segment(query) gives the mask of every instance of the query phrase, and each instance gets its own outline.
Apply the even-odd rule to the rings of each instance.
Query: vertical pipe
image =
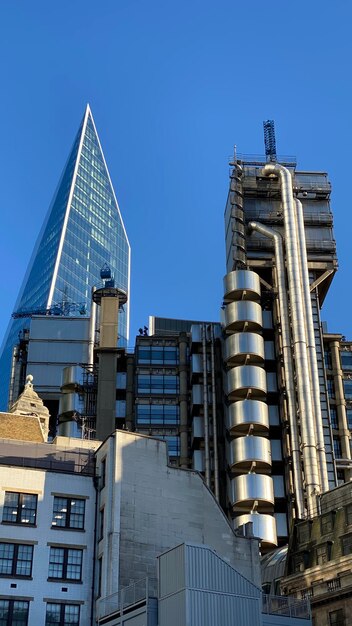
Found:
[[[94,349],[95,339],[96,317],[96,308],[97,306],[92,297],[91,304],[91,308],[89,328],[88,356],[88,363],[93,369],[94,359]],[[92,286],[92,295],[96,291],[96,287]]]
[[[207,365],[206,342],[206,329],[205,324],[202,324],[202,347],[203,355],[202,353],[203,361],[203,394],[204,416],[204,434],[205,456],[205,479],[206,485],[210,488],[211,484],[210,477],[210,458],[209,435],[209,427],[208,404],[207,375]]]
[[[315,339],[314,326],[312,311],[307,258],[303,211],[301,202],[297,198],[295,199],[296,209],[296,217],[297,237],[299,248],[300,274],[302,286],[306,332],[308,358],[312,392],[313,416],[315,425],[316,439],[321,485],[324,492],[329,490],[329,485],[325,449],[324,436],[321,411],[320,396],[320,388]]]
[[[301,456],[298,425],[297,420],[297,412],[293,366],[293,358],[291,346],[291,338],[289,318],[289,311],[285,273],[285,268],[283,246],[282,238],[280,234],[271,228],[255,222],[249,222],[249,228],[273,239],[274,245],[276,264],[276,277],[278,293],[281,328],[286,395],[288,414],[290,426],[290,437],[292,460],[292,468],[295,493],[296,514],[298,519],[303,519],[305,515],[304,498],[301,467]]]
[[[134,355],[128,353],[126,356],[126,419],[125,423],[126,425],[126,429],[130,431],[134,430],[133,415],[133,400],[134,392],[133,394],[134,384]]]
[[[216,500],[219,502],[219,468],[218,455],[217,432],[217,406],[216,397],[215,374],[215,351],[214,346],[215,342],[214,335],[214,328],[213,324],[210,325],[211,341],[211,369],[212,391],[212,406],[213,428],[213,444],[214,466],[214,491]]]
[[[300,277],[298,246],[296,234],[294,204],[291,174],[286,168],[276,163],[266,164],[262,172],[267,176],[271,174],[279,175],[281,182],[281,191],[284,214],[284,222],[287,270],[291,308],[291,317],[297,381],[297,390],[300,410],[301,432],[307,496],[308,515],[312,516],[316,510],[316,498],[320,491],[320,480],[317,456],[315,430],[312,418],[313,409],[309,377],[308,375],[309,369],[305,331],[305,324],[303,312],[304,308]]]
[[[333,370],[334,384],[336,395],[336,406],[338,421],[338,427],[340,438],[343,458],[351,460],[350,437],[350,432],[348,426],[346,412],[346,404],[344,395],[343,378],[343,374],[340,363],[339,341],[333,341],[330,345],[331,349],[332,369]],[[346,478],[351,480],[351,469],[345,470]]]
[[[19,378],[16,374],[18,366],[18,362],[17,358],[18,354],[18,347],[14,346],[12,353],[11,367],[10,378],[9,390],[8,399],[8,409],[10,409],[13,403],[14,403],[18,396],[18,385],[16,385],[16,378]],[[17,387],[17,389],[15,392],[15,387]],[[17,390],[17,395],[16,393]]]
[[[188,468],[188,417],[187,394],[187,337],[186,333],[181,333],[179,337],[179,366],[180,388],[180,394],[179,398],[180,406],[180,466],[184,468]]]

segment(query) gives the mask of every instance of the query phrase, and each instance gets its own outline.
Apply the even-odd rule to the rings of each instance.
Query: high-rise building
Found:
[[[252,519],[258,535],[275,542],[276,527],[274,523],[280,477],[284,508],[281,512],[289,511],[289,519],[312,517],[316,512],[318,495],[336,485],[336,470],[330,424],[320,309],[337,267],[336,250],[332,227],[332,215],[329,202],[331,189],[326,172],[299,171],[295,159],[276,156],[272,124],[266,125],[266,157],[237,155],[232,164],[230,187],[225,215],[227,273],[224,282],[224,353],[227,425],[232,454],[229,481],[229,497],[236,525]]]
[[[10,379],[16,375],[16,364],[19,356],[14,353],[14,347],[18,342],[19,334],[28,328],[32,314],[58,315],[63,316],[72,314],[89,315],[91,304],[91,288],[101,282],[100,272],[105,263],[109,267],[118,287],[128,292],[130,279],[130,246],[90,108],[88,104],[85,113],[38,239],[15,306],[14,319],[11,320],[3,343],[0,364],[1,395],[0,406],[6,410],[9,398]],[[119,312],[119,345],[126,345],[129,332],[129,303]]]

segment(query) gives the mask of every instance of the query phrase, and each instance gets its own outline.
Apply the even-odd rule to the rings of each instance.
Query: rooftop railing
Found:
[[[98,605],[98,624],[104,618],[115,613],[123,614],[126,609],[143,602],[147,602],[148,597],[157,597],[157,583],[156,579],[147,577],[139,580],[115,593],[100,599]]]
[[[311,620],[311,612],[310,603],[308,599],[299,600],[292,596],[277,596],[262,594],[262,613],[266,614],[284,616],[306,620]]]
[[[94,476],[95,472],[95,467],[94,450],[79,448],[79,439],[75,450],[48,443],[35,443],[6,440],[2,440],[1,445],[0,464],[14,466],[29,469],[40,469],[50,471]]]

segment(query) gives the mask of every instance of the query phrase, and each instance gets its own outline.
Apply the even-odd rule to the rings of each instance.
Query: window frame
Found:
[[[330,612],[328,613],[329,621],[329,626],[344,626],[345,624],[345,616],[343,607]],[[336,616],[337,620],[332,621],[332,616]]]
[[[75,623],[79,626],[80,622],[80,605],[76,603],[68,602],[58,602],[52,601],[54,602],[47,602],[46,605],[45,626],[67,626],[68,622],[65,619],[65,613],[66,607],[77,607],[78,611],[78,621]],[[49,605],[60,607],[59,611],[60,613],[60,617],[59,622],[48,621],[48,609]],[[70,626],[71,626],[72,622],[70,620]]]
[[[50,546],[49,558],[49,562],[48,581],[68,581],[71,583],[82,583],[83,558],[83,549],[72,546],[61,547],[55,546]],[[80,554],[81,559],[79,565],[79,578],[72,578],[68,577],[68,570],[71,564],[73,563],[69,563],[69,551],[74,551]],[[50,575],[50,565],[58,565],[62,567],[61,576],[56,576]],[[63,557],[62,562],[58,561],[52,560],[53,556],[52,550],[63,551]]]
[[[27,611],[25,616],[25,620],[21,626],[28,626],[29,610],[29,606],[30,602],[26,600],[20,600],[15,597],[13,598],[0,598],[0,602],[6,603],[7,601],[8,605],[8,613],[7,617],[6,626],[11,626],[13,622],[13,617],[16,603],[27,604]],[[18,623],[18,620],[15,621]]]
[[[28,526],[35,527],[37,520],[38,494],[28,493],[24,492],[6,491],[5,489],[5,495],[3,509],[2,524],[11,525],[15,525]],[[35,508],[27,508],[27,510],[34,511],[34,521],[26,521],[21,519],[22,513],[26,510],[26,506],[24,501],[26,497],[33,497],[35,500]],[[16,518],[8,519],[9,520],[4,519],[5,511],[8,509],[14,509],[14,505],[6,504],[6,499],[9,494],[18,496],[17,500],[16,511]]]
[[[2,573],[0,569],[0,578],[12,578],[31,579],[32,577],[33,560],[34,546],[33,544],[25,544],[13,542],[5,542],[1,541],[0,546],[5,545],[9,546],[13,546],[13,554],[11,560],[11,573]],[[30,569],[29,574],[23,574],[17,573],[17,565],[22,562],[30,562]],[[27,547],[31,548],[31,556],[30,560],[19,559],[19,551],[21,547]],[[0,562],[5,559],[0,558]]]
[[[85,531],[85,499],[83,498],[72,496],[66,496],[54,495],[53,507],[52,514],[52,519],[51,528],[54,529],[80,531],[80,532]],[[83,513],[72,513],[76,515],[81,515],[82,519],[82,526],[71,526],[72,505],[72,501],[79,501],[84,504]],[[55,515],[61,511],[55,511],[55,501],[59,499],[62,500],[66,500],[65,524],[59,524],[55,523]]]

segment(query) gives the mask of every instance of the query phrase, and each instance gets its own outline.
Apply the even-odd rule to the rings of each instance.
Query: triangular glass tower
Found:
[[[129,292],[130,274],[130,246],[92,115],[88,104],[84,116],[38,239],[15,306],[16,315],[22,312],[23,316],[11,320],[3,343],[0,360],[0,410],[7,410],[13,348],[17,344],[19,333],[27,327],[30,314],[43,312],[50,308],[67,312],[73,304],[84,305],[89,316],[91,299],[91,287],[101,283],[100,271],[105,263],[109,266],[117,286]],[[119,316],[119,345],[126,346],[129,333],[129,301]]]

